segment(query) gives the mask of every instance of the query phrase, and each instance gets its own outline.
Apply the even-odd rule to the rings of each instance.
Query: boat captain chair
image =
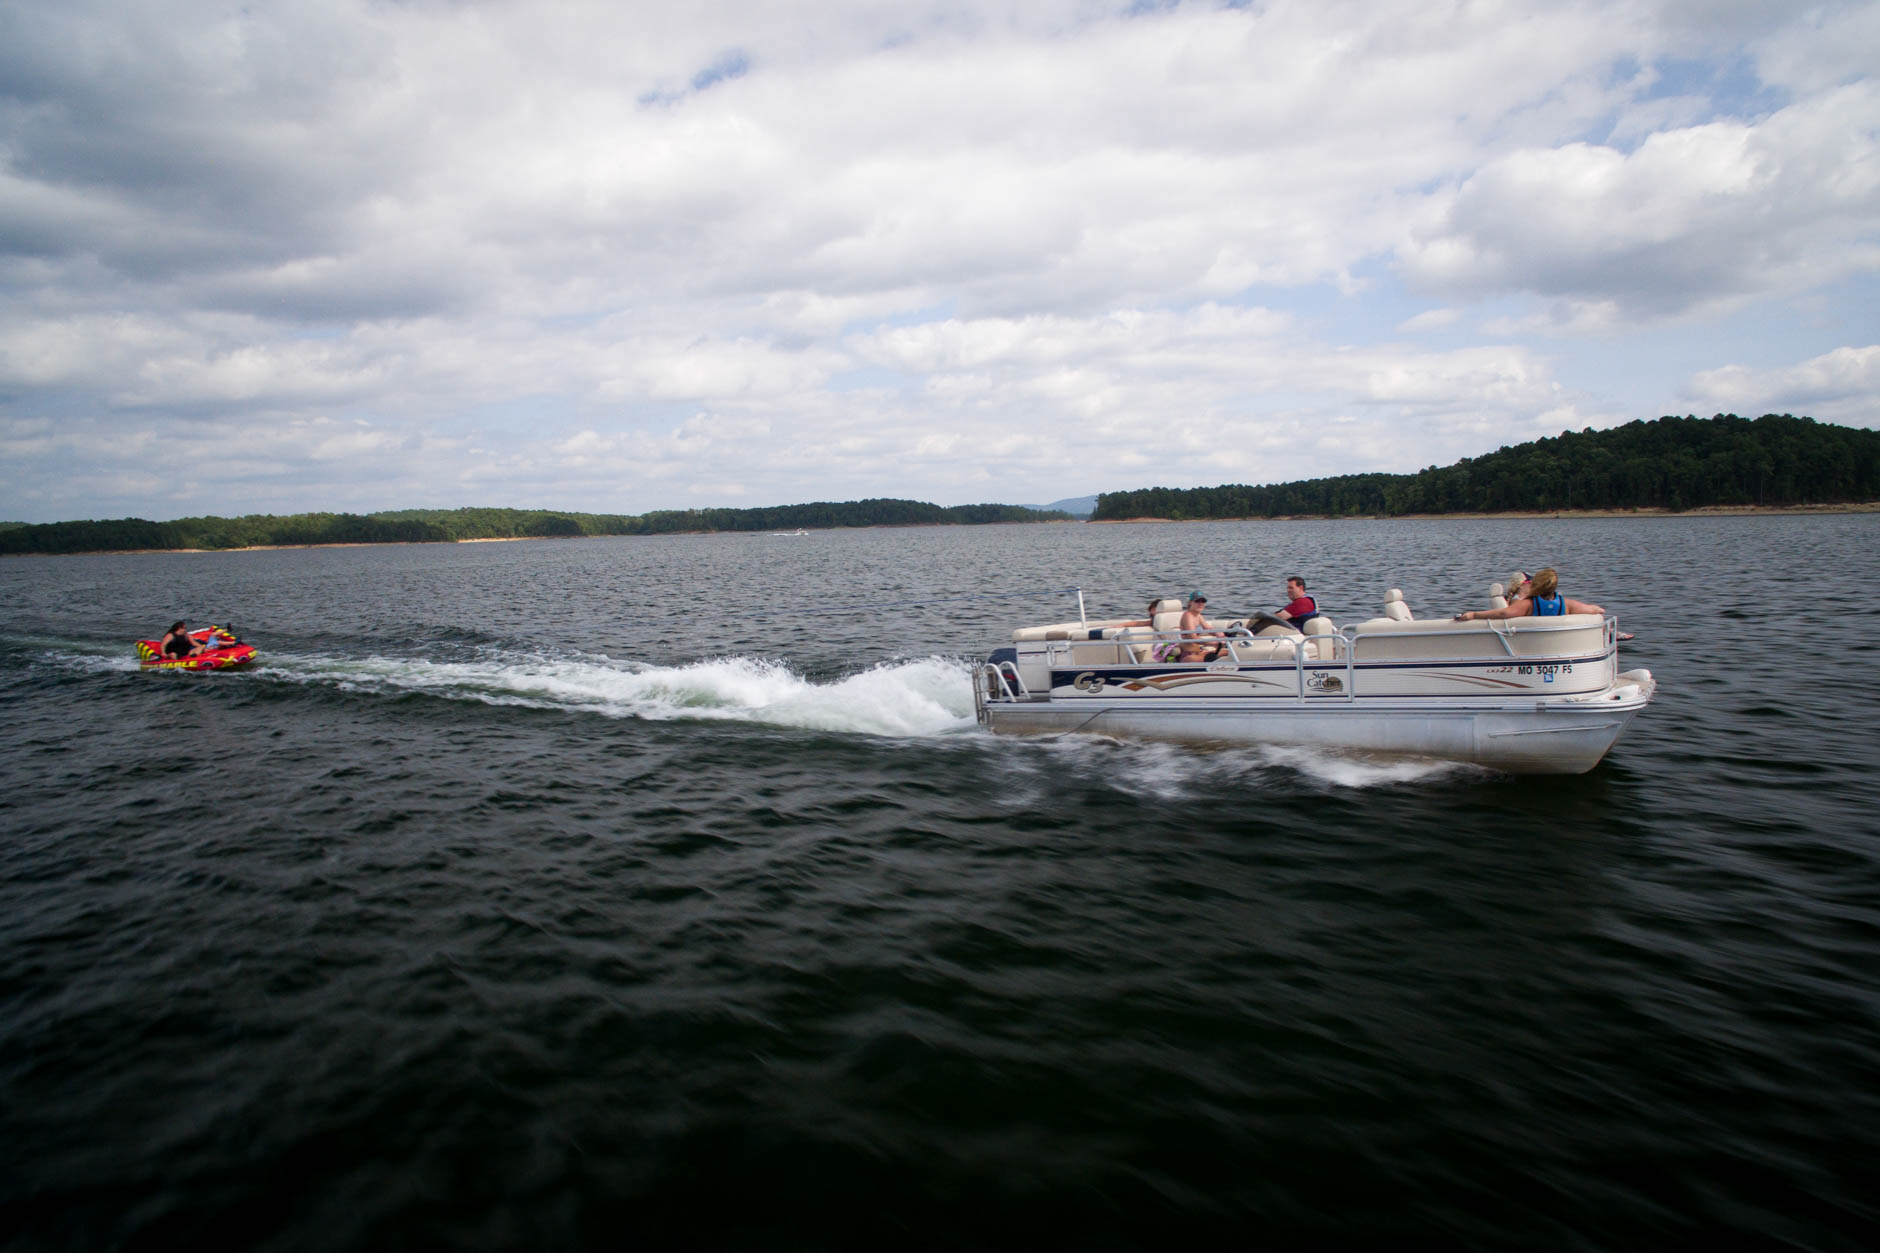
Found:
[[[1306,657],[1316,660],[1335,660],[1336,641],[1311,638],[1332,636],[1336,634],[1334,623],[1322,613],[1306,620],[1300,629],[1307,638],[1305,642]]]
[[[1404,600],[1401,590],[1396,588],[1390,588],[1384,597],[1383,614],[1388,619],[1401,622],[1413,620],[1413,615]]]

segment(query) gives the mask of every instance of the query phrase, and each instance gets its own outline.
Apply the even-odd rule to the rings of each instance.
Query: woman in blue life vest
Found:
[[[1599,606],[1565,597],[1559,593],[1557,571],[1550,567],[1541,569],[1529,581],[1525,595],[1511,601],[1505,608],[1482,611],[1469,611],[1456,615],[1455,620],[1464,621],[1507,619],[1529,616],[1539,617],[1560,616],[1567,614],[1595,614],[1603,616],[1605,611]]]

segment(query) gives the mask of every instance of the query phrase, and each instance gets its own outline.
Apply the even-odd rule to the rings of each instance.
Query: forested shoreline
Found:
[[[1569,432],[1409,474],[1359,474],[1256,486],[1234,484],[1194,489],[1153,488],[1100,494],[1091,521],[1478,514],[1588,510],[1669,510],[1741,506],[1790,507],[1880,500],[1880,431],[1816,422],[1812,418],[1769,414],[1752,420],[1729,415],[1641,420],[1603,431]],[[1062,521],[1071,515],[997,503],[948,507],[910,500],[871,499],[755,508],[658,511],[635,515],[493,508],[183,518],[164,522],[133,518],[36,524],[0,523],[0,554],[44,554],[162,549],[221,549],[329,544],[453,542],[466,540]]]
[[[357,514],[248,515],[232,518],[205,516],[159,522],[136,518],[0,525],[0,555],[180,549],[224,550],[237,548],[341,544],[452,542],[469,540],[814,529],[918,525],[973,525],[990,523],[1068,521],[1071,515],[995,504],[944,507],[912,500],[872,499],[848,502],[825,502],[764,508],[667,511],[625,515],[497,508],[419,509]]]
[[[1603,431],[1570,432],[1409,474],[1360,474],[1256,486],[1234,484],[1194,489],[1153,488],[1101,494],[1091,520],[1381,516],[1581,510],[1663,509],[1675,512],[1703,507],[1815,505],[1880,500],[1880,431],[1839,426],[1785,414],[1746,419],[1731,415],[1640,420]]]

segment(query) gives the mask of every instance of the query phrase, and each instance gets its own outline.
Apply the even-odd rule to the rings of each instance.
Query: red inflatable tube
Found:
[[[164,656],[160,650],[160,640],[140,640],[134,643],[143,669],[213,670],[227,669],[247,664],[256,656],[257,650],[253,645],[240,642],[228,631],[216,625],[188,633],[191,639],[207,646],[205,651],[190,657]]]

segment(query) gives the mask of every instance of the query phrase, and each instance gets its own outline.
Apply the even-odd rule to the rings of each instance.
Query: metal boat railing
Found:
[[[1028,698],[1030,694],[1015,663],[1010,661],[991,662],[987,661],[979,667],[981,679],[985,682],[975,684],[975,690],[988,699],[1001,699],[1014,700]],[[994,684],[1001,693],[1001,697],[993,697]]]
[[[1241,657],[1239,647],[1281,639],[1292,643],[1296,693],[1299,702],[1354,701],[1358,698],[1358,642],[1403,639],[1431,640],[1451,637],[1424,631],[1367,629],[1360,635],[1352,625],[1325,634],[1279,636],[1225,636],[1228,659],[1202,663],[1154,662],[1146,664],[1193,665],[1196,673],[1225,672],[1276,660]],[[1047,641],[1044,660],[1051,669],[1065,669],[1074,649],[1113,644],[1121,650],[1137,645],[1204,640],[1211,644],[1219,635],[1201,636],[1172,630],[1103,641]],[[984,701],[1032,699],[1017,666],[1013,661],[987,662],[980,666],[982,682],[975,682],[976,705],[983,706]],[[1513,619],[1489,621],[1490,632],[1500,643],[1505,657],[1534,665],[1552,665],[1546,657],[1528,657],[1515,652],[1511,638],[1514,633],[1500,623],[1522,621],[1522,634],[1587,629],[1577,625]],[[1602,657],[1613,660],[1618,640],[1617,618],[1607,615],[1602,622]],[[1311,675],[1339,677],[1340,692],[1325,692],[1323,679],[1317,689],[1311,689]],[[1317,642],[1320,652],[1329,646],[1332,656],[1307,658],[1307,645]]]

